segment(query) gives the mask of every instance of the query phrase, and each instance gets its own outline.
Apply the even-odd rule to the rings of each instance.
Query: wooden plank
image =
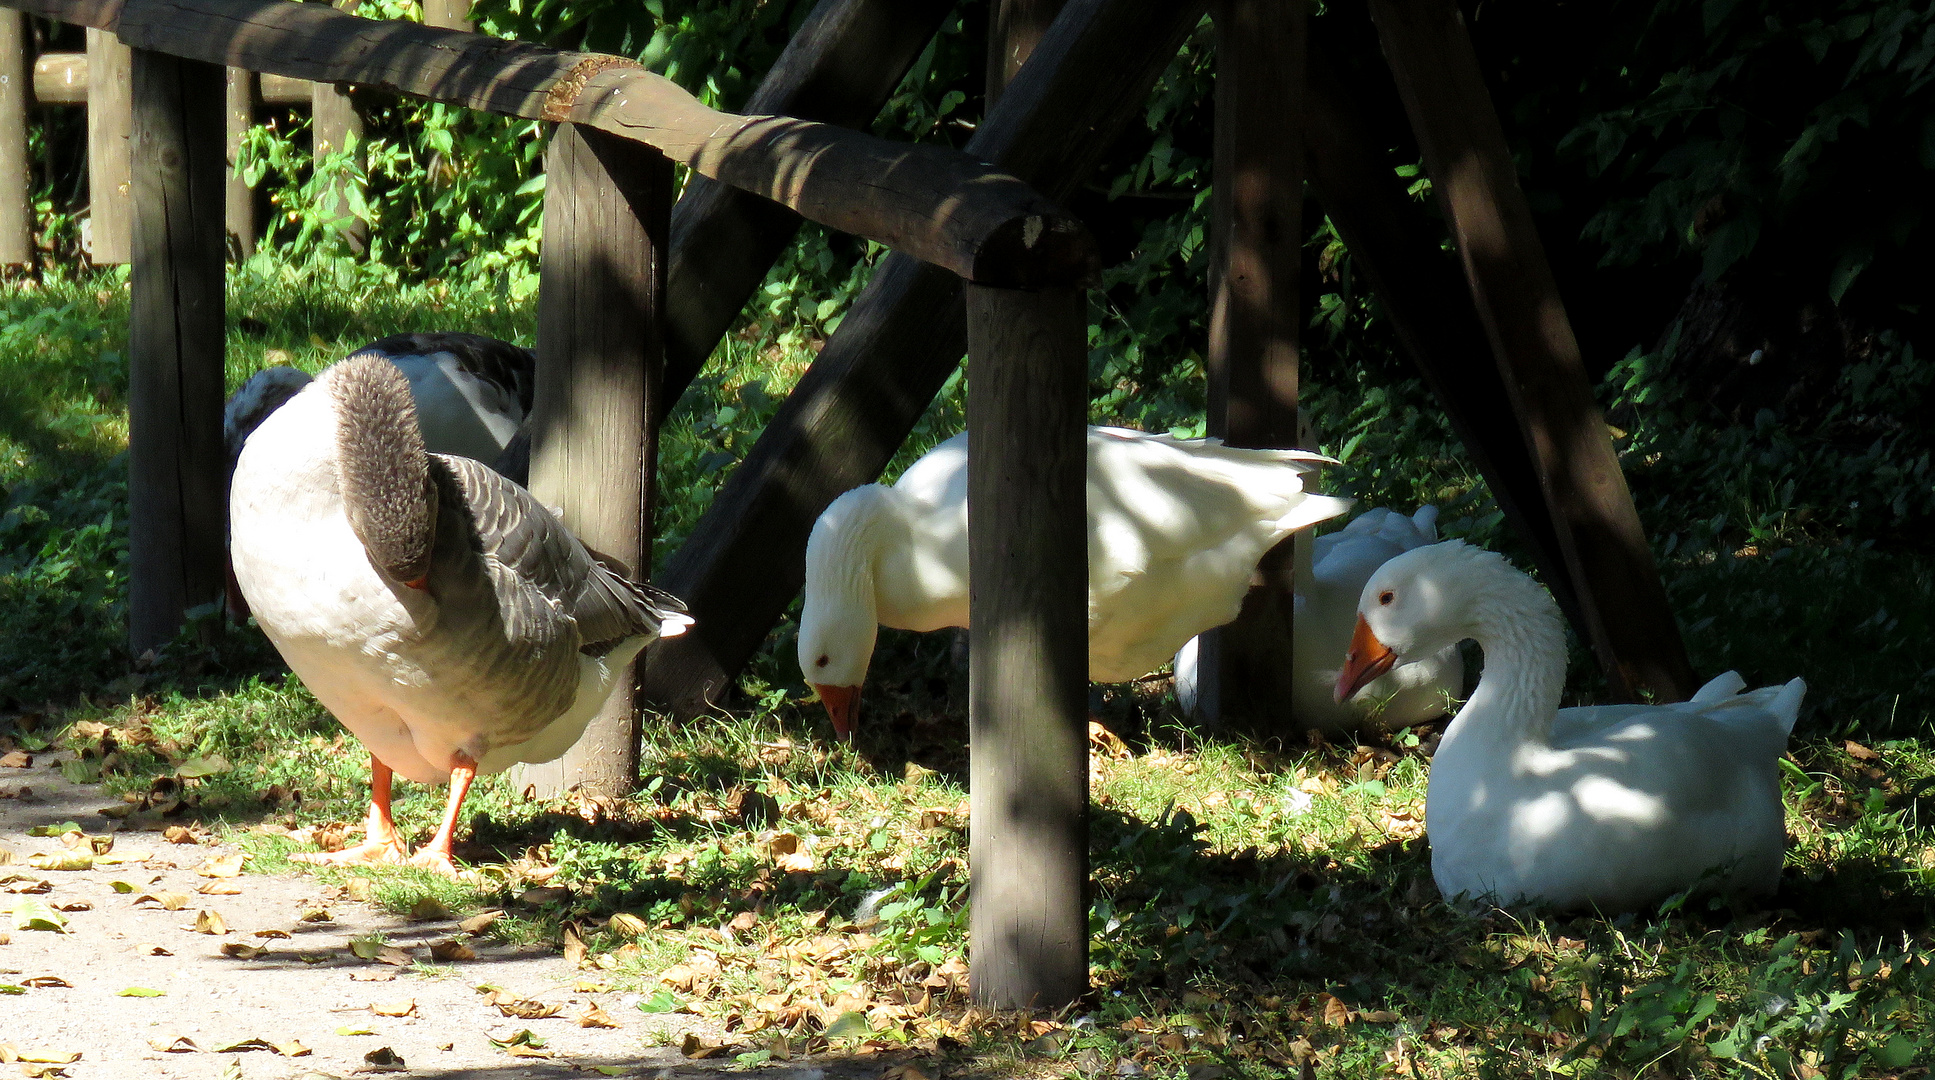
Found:
[[[30,87],[25,16],[15,12],[0,12],[0,264],[18,266],[32,265],[34,258],[28,151],[28,111]]]
[[[653,650],[644,676],[647,698],[681,715],[698,715],[720,698],[803,584],[803,551],[813,522],[832,499],[853,486],[875,480],[956,366],[965,348],[965,318],[958,277],[897,254],[882,261],[869,284],[743,462],[729,476],[685,544],[667,561],[661,582],[690,605],[698,624],[686,634]],[[1083,182],[1130,118],[1140,116],[1150,89],[1201,17],[1207,0],[1071,0],[966,148],[1060,200]]]
[[[539,295],[538,364],[532,425],[531,489],[544,503],[561,507],[565,524],[589,546],[622,560],[641,578],[650,572],[660,388],[663,370],[665,265],[674,174],[669,160],[646,147],[594,130],[563,123],[556,128],[546,155],[543,255]],[[619,798],[635,789],[641,726],[630,670],[620,688],[566,756],[549,764],[521,767],[515,783],[550,798],[574,787],[594,797]]]
[[[1212,8],[1216,24],[1216,66],[1211,285],[1206,414],[1208,433],[1241,448],[1299,446],[1300,273],[1304,155],[1296,121],[1304,109],[1307,5],[1299,0],[1221,0]],[[1294,710],[1294,550],[1305,538],[1291,537],[1266,554],[1258,566],[1264,584],[1251,590],[1236,621],[1199,638],[1198,713],[1213,726],[1235,722],[1258,734],[1287,738],[1298,729]]]
[[[355,215],[351,207],[361,200],[362,186],[357,177],[361,170],[364,123],[352,97],[352,87],[343,83],[318,82],[311,84],[311,106],[312,160],[319,166],[329,162],[347,152],[352,153],[347,172],[330,185],[335,229],[356,255],[367,252],[369,245],[368,222]],[[357,0],[335,0],[335,7],[352,14],[359,5]]]
[[[783,205],[702,176],[691,176],[673,211],[667,315],[666,401],[676,401],[698,372],[797,231],[801,217]],[[951,0],[820,0],[746,104],[747,113],[787,115],[851,128],[871,122],[953,7]]]
[[[131,53],[112,33],[92,28],[87,32],[88,85],[101,88],[93,97],[88,113],[89,181],[89,260],[96,266],[130,262],[132,221],[129,132],[132,106]]]
[[[1594,400],[1574,336],[1463,21],[1454,0],[1371,0],[1372,15],[1461,259],[1479,313],[1539,472],[1595,652],[1617,697],[1633,700],[1642,690],[1664,701],[1684,700],[1696,686],[1651,550],[1630,496],[1602,415]]]
[[[423,22],[430,26],[470,31],[475,28],[469,18],[470,0],[423,0]]]
[[[130,650],[135,657],[170,641],[190,607],[216,602],[222,595],[226,512],[222,418],[224,394],[224,333],[223,168],[225,72],[218,66],[138,49],[132,54],[134,243],[129,324],[129,414]]]
[[[1060,1008],[1087,993],[1087,788],[1086,299],[1074,289],[1025,292],[968,286],[969,387],[970,769],[970,992],[976,1004],[988,1008]]]
[[[87,82],[88,54],[84,53],[43,53],[34,59],[32,74],[32,87],[36,105],[60,105],[85,104],[87,100]]]
[[[880,242],[974,281],[1020,287],[1088,281],[1098,270],[1094,245],[1084,226],[1025,185],[971,155],[942,146],[894,142],[834,126],[784,117],[726,114],[707,108],[675,84],[622,58],[560,50],[405,22],[365,20],[315,3],[259,0],[0,0],[1,5],[87,25],[110,26],[129,44],[230,66],[321,81],[359,84],[498,113],[593,126],[654,147],[700,174],[779,202],[821,224]]]
[[[238,260],[245,260],[254,254],[256,246],[255,202],[253,189],[236,171],[242,142],[253,124],[254,98],[254,74],[242,69],[228,68],[225,113],[226,184],[225,191],[225,230]]]
[[[990,5],[985,96],[990,107],[997,103],[1003,91],[1019,71],[1066,4],[1066,0],[994,0]]]
[[[269,105],[313,104],[313,84],[308,80],[260,72],[258,76],[261,100]]]
[[[1409,356],[1446,411],[1454,429],[1509,524],[1528,547],[1543,579],[1584,641],[1588,637],[1529,448],[1512,413],[1509,396],[1458,268],[1440,249],[1443,230],[1413,203],[1385,160],[1385,149],[1402,141],[1402,135],[1372,122],[1359,104],[1371,96],[1347,71],[1325,59],[1342,51],[1326,41],[1319,22],[1312,37],[1303,132],[1312,190],[1349,250],[1354,273],[1362,274]]]

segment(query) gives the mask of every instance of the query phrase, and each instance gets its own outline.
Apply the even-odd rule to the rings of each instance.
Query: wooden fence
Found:
[[[327,83],[368,86],[559,124],[548,153],[532,483],[590,544],[648,565],[657,417],[686,386],[802,219],[879,241],[893,250],[660,579],[694,607],[695,629],[646,652],[637,700],[701,713],[729,682],[799,588],[810,523],[841,490],[875,479],[966,351],[970,358],[972,982],[976,1000],[995,1006],[1070,1004],[1086,992],[1085,484],[1086,344],[1082,293],[1098,269],[1093,240],[1058,204],[1084,182],[1208,8],[1210,0],[992,0],[987,111],[965,151],[886,142],[845,128],[869,121],[947,12],[946,0],[822,0],[741,115],[720,114],[631,62],[273,0],[0,0],[0,4],[111,32],[132,48],[132,121],[131,640],[137,651],[174,634],[185,608],[219,592],[222,273],[223,66]],[[1302,177],[1351,246],[1404,342],[1617,690],[1680,699],[1691,689],[1687,664],[1454,0],[1371,0],[1374,21],[1463,261],[1454,268],[1377,154],[1403,137],[1360,113],[1343,77],[1324,70],[1302,0],[1215,0],[1219,36],[1210,423],[1236,443],[1288,444],[1298,432],[1296,296]],[[556,773],[607,794],[636,779],[637,702],[619,699]],[[1285,606],[1262,602],[1228,633],[1221,671],[1243,681],[1246,656],[1288,666]],[[696,174],[672,208],[672,161]]]

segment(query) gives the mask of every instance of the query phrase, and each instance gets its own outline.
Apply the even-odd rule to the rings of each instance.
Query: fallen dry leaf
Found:
[[[196,890],[199,894],[210,895],[240,895],[243,890],[239,883],[231,879],[215,879],[204,884]]]
[[[179,844],[193,844],[197,842],[192,830],[184,826],[178,825],[172,825],[164,829],[162,834],[164,839],[169,842]]]
[[[229,930],[223,918],[219,913],[207,910],[202,910],[198,914],[195,924],[191,928],[194,932],[218,936],[228,934]]]
[[[414,951],[394,946],[383,946],[375,958],[380,962],[399,967],[407,967],[415,963]]]
[[[758,915],[756,911],[747,910],[737,914],[728,924],[728,928],[735,933],[744,933],[751,930],[757,923]]]
[[[264,939],[292,939],[292,935],[289,932],[274,928],[255,931],[253,936]]]
[[[583,965],[586,957],[586,947],[573,924],[565,924],[562,934],[562,951],[564,960],[575,968]]]
[[[328,910],[321,908],[308,908],[303,911],[299,917],[299,921],[307,923],[324,923],[333,921],[333,917]]]
[[[690,1032],[685,1035],[681,1045],[681,1052],[686,1058],[703,1059],[718,1056],[726,1049],[723,1044],[702,1036],[695,1032]]]
[[[231,878],[239,875],[246,856],[242,853],[237,852],[224,855],[212,855],[202,861],[194,870],[200,876],[212,878]]]
[[[635,939],[646,935],[652,929],[646,921],[633,914],[621,912],[611,916],[606,927],[613,932],[628,939]]]
[[[413,998],[406,998],[385,1002],[370,1003],[369,1010],[376,1015],[390,1017],[404,1017],[416,1015],[416,1004]]]
[[[92,853],[76,851],[66,851],[52,854],[35,854],[30,856],[29,865],[38,870],[68,871],[84,871],[94,869],[94,857]]]
[[[71,988],[72,984],[62,978],[50,975],[23,979],[21,985],[34,988]]]
[[[403,1071],[406,1067],[404,1059],[389,1047],[385,1046],[369,1052],[364,1055],[364,1061],[369,1065],[374,1067],[379,1071]]]
[[[1868,761],[1879,759],[1881,755],[1877,752],[1852,740],[1846,740],[1844,744],[1846,752],[1857,760]]]
[[[447,907],[435,897],[426,895],[418,898],[412,905],[408,914],[409,918],[420,921],[437,921],[449,919],[451,914]]]
[[[31,768],[33,764],[33,758],[31,754],[21,750],[13,750],[0,756],[0,767],[22,769]]]
[[[189,1053],[200,1052],[200,1047],[189,1037],[182,1035],[168,1041],[149,1039],[148,1043],[153,1049],[165,1053]]]
[[[171,891],[159,891],[138,896],[133,903],[137,907],[145,903],[153,903],[165,910],[180,910],[186,907],[192,898],[189,894]]]
[[[559,1015],[560,1007],[554,1004],[525,999],[497,999],[490,1002],[505,1016],[525,1020],[550,1018]]]
[[[251,945],[241,942],[232,942],[223,944],[220,951],[225,957],[247,960],[257,959],[270,953],[267,948]]]
[[[435,960],[443,962],[454,962],[474,960],[477,954],[468,944],[456,939],[446,939],[433,943],[430,947],[431,956]]]
[[[620,1028],[619,1024],[596,1003],[592,1003],[576,1019],[577,1026],[588,1028]]]
[[[395,981],[396,975],[393,971],[375,970],[377,971],[352,971],[349,976],[352,981],[385,982]]]
[[[136,946],[135,950],[139,955],[154,956],[173,956],[172,952],[161,945],[150,943],[141,943]]]
[[[343,887],[342,892],[344,896],[353,901],[367,902],[373,893],[373,881],[367,878],[359,877],[352,877]]]
[[[466,933],[474,935],[480,935],[487,931],[491,926],[503,917],[505,913],[498,909],[491,909],[462,920],[459,924],[459,929]]]

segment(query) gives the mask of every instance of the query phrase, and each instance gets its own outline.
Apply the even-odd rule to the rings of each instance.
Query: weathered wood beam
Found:
[[[1508,523],[1530,550],[1543,578],[1583,640],[1588,636],[1530,450],[1512,412],[1510,398],[1459,270],[1440,248],[1444,230],[1413,203],[1385,159],[1385,151],[1400,139],[1367,116],[1360,103],[1369,96],[1342,67],[1326,59],[1334,53],[1320,32],[1313,34],[1303,131],[1313,192],[1350,252],[1354,274],[1361,272],[1402,345],[1433,392]]]
[[[1304,94],[1308,7],[1302,0],[1220,0],[1211,8],[1216,28],[1216,64],[1211,286],[1206,415],[1208,433],[1239,447],[1293,447],[1299,445],[1300,295],[1304,154],[1299,132]],[[1237,721],[1256,733],[1284,737],[1297,730],[1294,712],[1294,548],[1310,538],[1291,537],[1266,554],[1257,567],[1264,582],[1249,592],[1237,620],[1198,639],[1198,713],[1213,725]]]
[[[236,170],[242,143],[253,123],[255,75],[243,69],[229,68],[227,72],[225,115],[225,140],[227,175],[225,194],[225,228],[237,259],[246,260],[254,254],[257,240],[254,191]]]
[[[986,1008],[1057,1008],[1071,1004],[1087,993],[1087,788],[1086,298],[1074,288],[1025,292],[968,286],[969,385],[970,773],[971,996]]]
[[[88,112],[89,186],[89,260],[95,265],[124,264],[130,261],[132,200],[130,174],[131,56],[128,48],[110,32],[94,28],[87,32],[88,84],[101,88]]]
[[[474,27],[469,17],[471,4],[469,0],[426,0],[423,4],[423,20],[426,25],[468,31],[472,31]]]
[[[876,480],[960,360],[967,341],[959,278],[899,255],[882,260],[869,284],[743,462],[730,475],[685,544],[668,561],[660,582],[691,604],[698,625],[685,635],[654,649],[647,666],[645,689],[651,699],[686,715],[699,713],[724,692],[802,586],[804,547],[813,522],[831,500],[852,486]],[[967,151],[1010,171],[1054,200],[1064,198],[1083,182],[1129,120],[1142,114],[1148,92],[1202,16],[1207,0],[1071,0],[967,146]]]
[[[1066,4],[1066,0],[991,0],[989,14],[987,62],[985,80],[985,99],[990,109],[997,103],[1002,93],[1021,68]]]
[[[1019,287],[1086,281],[1097,271],[1094,244],[1082,224],[1018,180],[969,155],[941,146],[892,142],[853,130],[785,117],[726,114],[707,108],[672,82],[622,58],[560,50],[405,22],[367,20],[318,4],[271,0],[4,0],[0,5],[113,30],[130,44],[215,63],[324,82],[353,83],[502,114],[583,124],[650,145],[696,172],[784,204],[810,220],[870,239],[978,282]]]
[[[87,99],[88,57],[86,53],[41,53],[33,62],[32,83],[35,103],[39,105],[60,105],[85,104]]]
[[[1634,700],[1643,690],[1662,701],[1685,700],[1696,684],[1653,557],[1584,368],[1580,353],[1460,12],[1453,0],[1371,0],[1372,16],[1461,259],[1481,319],[1536,465],[1594,649],[1615,695]]]
[[[18,12],[0,12],[0,265],[30,265],[33,261],[32,211],[29,186],[28,135],[29,89],[25,17]]]
[[[788,207],[704,176],[692,176],[673,209],[668,301],[665,402],[675,402],[699,371],[797,231],[802,219]],[[952,9],[952,0],[821,0],[798,30],[745,106],[747,113],[785,115],[847,127],[863,127],[874,118]]]
[[[224,70],[217,65],[136,49],[131,58],[133,121],[133,259],[129,324],[129,512],[130,558],[129,641],[134,657],[167,643],[178,631],[189,608],[219,599],[223,586],[226,503],[223,437],[225,272],[223,230]]]
[[[673,186],[672,163],[647,147],[595,130],[561,123],[547,148],[543,251],[539,297],[538,364],[531,434],[531,489],[545,504],[560,506],[564,523],[589,546],[624,561],[641,578],[650,573],[660,392],[664,350],[665,260]],[[520,766],[516,783],[549,798],[574,788],[596,797],[617,798],[636,787],[641,730],[633,670],[626,671],[613,697],[566,756],[548,764]]]

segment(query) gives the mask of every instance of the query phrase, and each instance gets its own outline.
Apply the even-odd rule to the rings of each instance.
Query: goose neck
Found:
[[[1473,694],[1447,731],[1441,750],[1457,748],[1459,744],[1485,744],[1490,755],[1502,747],[1548,747],[1565,676],[1567,658],[1563,623],[1550,596],[1528,579],[1523,580],[1532,590],[1502,590],[1479,605],[1473,636],[1483,652],[1483,674]]]
[[[345,361],[331,369],[329,389],[336,414],[336,465],[348,520],[367,550],[373,564],[394,581],[420,587],[429,575],[435,539],[438,498],[408,383],[395,366],[380,356],[368,354]]]

